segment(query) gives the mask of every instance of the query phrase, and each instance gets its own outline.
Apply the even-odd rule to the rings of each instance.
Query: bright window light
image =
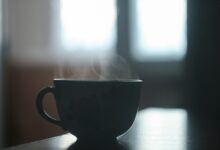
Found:
[[[62,41],[63,45],[66,49],[71,51],[78,50],[82,51],[83,50],[90,51],[94,52],[94,50],[99,50],[104,51],[113,49],[115,45],[115,37],[116,13],[115,0],[109,0],[105,1],[101,0],[60,0],[61,4],[61,17],[62,37]]]
[[[132,42],[131,46],[132,48],[132,53],[134,57],[138,60],[143,61],[166,61],[179,60],[183,59],[186,52],[186,0],[136,0],[134,11],[134,17],[132,21],[133,28]]]

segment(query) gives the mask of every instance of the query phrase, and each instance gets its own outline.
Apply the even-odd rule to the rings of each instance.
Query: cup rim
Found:
[[[86,82],[144,82],[140,79],[96,79],[98,80],[90,79],[85,79],[87,80],[81,79],[68,79],[58,78],[54,78],[53,81],[55,82],[60,81],[65,82],[69,81],[78,82],[83,82],[81,81]]]

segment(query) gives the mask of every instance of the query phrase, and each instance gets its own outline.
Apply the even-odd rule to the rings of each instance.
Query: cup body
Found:
[[[58,113],[60,118],[61,126],[75,135],[79,138],[94,137],[104,137],[102,136],[116,137],[124,132],[129,129],[133,122],[135,118],[137,111],[139,103],[140,93],[142,80],[116,80],[90,81],[68,80],[64,80],[54,79],[54,90],[53,92],[55,97]]]

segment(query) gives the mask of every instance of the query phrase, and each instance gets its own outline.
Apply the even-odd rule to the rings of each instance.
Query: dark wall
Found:
[[[219,117],[218,113],[220,113],[220,58],[220,0],[189,0],[188,3],[188,53],[186,59],[186,66],[188,86],[187,87],[188,93],[190,93],[190,98],[188,102],[188,105],[191,110],[198,113],[198,114],[205,115],[209,114],[214,117]]]

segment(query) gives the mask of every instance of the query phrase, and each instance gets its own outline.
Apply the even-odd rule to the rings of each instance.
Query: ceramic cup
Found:
[[[141,87],[142,81],[133,79],[125,80],[74,80],[54,79],[52,86],[44,88],[38,93],[37,100],[37,107],[38,111],[43,118],[52,123],[59,126],[75,135],[78,139],[83,141],[87,139],[91,140],[98,139],[114,139],[128,130],[132,124],[135,118],[138,109]],[[60,120],[55,119],[48,114],[46,112],[43,107],[43,98],[47,93],[51,93],[54,95],[59,116]]]

